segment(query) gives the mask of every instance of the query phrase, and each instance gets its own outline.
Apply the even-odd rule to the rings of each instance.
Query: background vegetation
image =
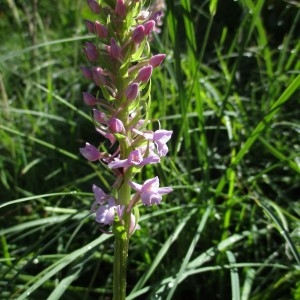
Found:
[[[300,299],[300,249],[299,122],[300,50],[299,29],[299,2],[286,0],[228,0],[216,1],[168,0],[161,34],[153,40],[152,51],[168,54],[163,66],[153,74],[152,117],[159,120],[164,128],[174,130],[168,157],[161,166],[147,169],[143,176],[159,175],[163,186],[170,185],[175,189],[159,207],[142,208],[141,230],[132,237],[129,256],[128,277],[128,299],[184,299],[188,293],[190,299],[296,299]],[[83,18],[83,0],[39,1],[1,0],[0,5],[0,206],[0,299],[111,299],[113,240],[111,235],[102,234],[89,212],[92,201],[91,186],[94,182],[108,192],[113,179],[101,166],[89,163],[79,155],[78,149],[86,141],[97,143],[101,139],[94,131],[89,109],[83,105],[81,93],[93,88],[81,75],[80,66],[88,64],[82,50],[83,42],[94,38],[87,35]]]

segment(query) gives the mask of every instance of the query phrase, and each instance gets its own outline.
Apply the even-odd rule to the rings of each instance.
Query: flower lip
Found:
[[[144,205],[150,206],[154,204],[156,204],[156,205],[160,203],[162,198],[162,195],[169,193],[173,190],[171,187],[165,187],[159,188],[159,179],[156,175],[156,177],[146,180],[143,185],[138,184],[134,182],[130,181],[128,183],[131,187],[139,193],[142,201]]]

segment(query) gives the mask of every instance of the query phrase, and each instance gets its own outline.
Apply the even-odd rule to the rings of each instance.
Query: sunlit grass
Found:
[[[300,42],[297,36],[300,13],[296,3],[283,1],[214,1],[169,0],[162,33],[154,38],[153,51],[166,53],[167,57],[161,69],[154,72],[152,82],[152,118],[164,128],[175,131],[169,146],[170,152],[163,165],[145,170],[146,175],[158,174],[163,186],[172,186],[174,190],[159,207],[141,208],[141,228],[131,239],[128,272],[128,299],[183,299],[191,293],[195,299],[300,299],[299,251],[300,247],[299,160],[299,130]],[[82,42],[88,38],[81,13],[83,2],[63,0],[54,9],[44,5],[26,7],[12,1],[5,2],[0,22],[5,30],[1,30],[0,61],[0,188],[1,252],[0,263],[0,299],[104,299],[111,298],[113,249],[112,236],[101,232],[89,212],[92,201],[91,184],[96,183],[108,192],[113,180],[112,175],[99,165],[88,163],[79,154],[78,148],[86,141],[100,143],[100,138],[94,132],[88,109],[83,104],[81,93],[93,87],[81,77],[80,66],[86,64],[82,51]],[[278,24],[273,24],[270,14],[278,12]],[[239,18],[231,18],[233,11]]]

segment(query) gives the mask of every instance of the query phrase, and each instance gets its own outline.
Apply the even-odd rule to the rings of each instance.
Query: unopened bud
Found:
[[[95,161],[99,159],[100,159],[101,155],[97,148],[92,145],[88,143],[86,143],[85,147],[79,149],[81,154],[88,160],[91,161]]]
[[[86,26],[88,30],[89,33],[95,33],[95,27],[93,22],[88,20],[85,20]]]
[[[151,65],[147,65],[149,66],[146,66],[140,69],[140,70],[137,76],[137,80],[140,81],[144,82],[148,81],[152,74],[153,68]]]
[[[96,0],[87,0],[89,6],[92,12],[97,13],[95,14],[99,14],[101,12],[101,8],[99,4]]]
[[[126,6],[124,0],[117,0],[116,7],[115,5],[115,10],[116,14],[122,17],[125,17],[126,15]]]
[[[92,71],[94,83],[95,82],[99,87],[102,83],[102,85],[106,85],[106,79],[104,75],[103,74],[103,69],[99,67],[94,67]]]
[[[105,113],[102,112],[96,109],[93,109],[93,114],[94,120],[100,123],[106,123],[107,118],[106,117]]]
[[[117,59],[121,57],[121,49],[117,43],[114,38],[111,38],[110,45],[110,53],[111,57]]]
[[[139,91],[139,85],[137,83],[133,83],[129,85],[126,90],[126,96],[127,100],[132,100],[136,99],[137,96]]]
[[[149,21],[144,24],[143,23],[144,29],[144,33],[145,35],[149,35],[151,33],[155,26],[155,21],[151,20]]]
[[[124,130],[124,126],[122,121],[114,117],[112,117],[107,123],[109,129],[111,133],[119,133],[123,131]]]
[[[142,25],[138,25],[134,30],[132,34],[132,39],[136,44],[140,44],[143,40],[145,36],[144,30],[144,26]]]
[[[90,80],[93,80],[93,73],[91,69],[87,67],[81,67],[82,73],[84,77]]]
[[[160,65],[165,58],[167,56],[164,54],[159,54],[152,56],[149,60],[149,65],[152,65],[152,67],[156,67]]]
[[[95,29],[96,33],[99,38],[106,38],[108,34],[108,30],[107,27],[106,27],[99,22],[97,21],[95,21]]]
[[[83,92],[83,99],[85,103],[86,104],[90,106],[92,106],[96,105],[97,101],[97,99],[93,96],[90,94],[86,92]]]
[[[98,54],[97,47],[91,42],[87,42],[86,41],[84,50],[89,61],[94,62],[98,60]]]

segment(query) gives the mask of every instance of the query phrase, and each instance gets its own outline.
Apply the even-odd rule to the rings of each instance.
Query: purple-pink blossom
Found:
[[[139,193],[142,201],[144,205],[150,206],[154,204],[156,204],[156,205],[160,203],[162,199],[162,195],[170,193],[173,189],[170,187],[165,187],[159,188],[159,179],[157,176],[153,178],[146,180],[143,185],[138,184],[134,182],[130,181],[128,183],[131,187]]]
[[[168,147],[166,144],[170,139],[172,135],[173,131],[169,131],[161,129],[154,132],[142,132],[138,130],[135,129],[134,131],[140,135],[145,136],[143,137],[147,140],[153,141],[155,143],[159,156],[165,156],[168,152]]]
[[[127,168],[131,166],[135,166],[140,167],[149,164],[159,163],[160,159],[153,151],[150,151],[147,157],[145,158],[144,159],[143,154],[140,148],[139,148],[130,152],[130,153],[127,159],[125,159],[121,160],[117,158],[113,161],[108,164],[108,165],[111,169],[120,168]]]
[[[115,215],[115,213],[120,214],[122,214],[122,210],[124,210],[124,206],[123,209],[121,206],[117,205],[116,204],[114,198],[108,198],[107,205],[101,205],[96,211],[96,222],[106,225],[112,225],[114,221]]]
[[[92,207],[91,211],[94,212],[95,212],[95,207],[98,205],[102,205],[112,196],[107,195],[103,190],[94,184],[93,184],[92,188],[94,195],[95,201]]]

